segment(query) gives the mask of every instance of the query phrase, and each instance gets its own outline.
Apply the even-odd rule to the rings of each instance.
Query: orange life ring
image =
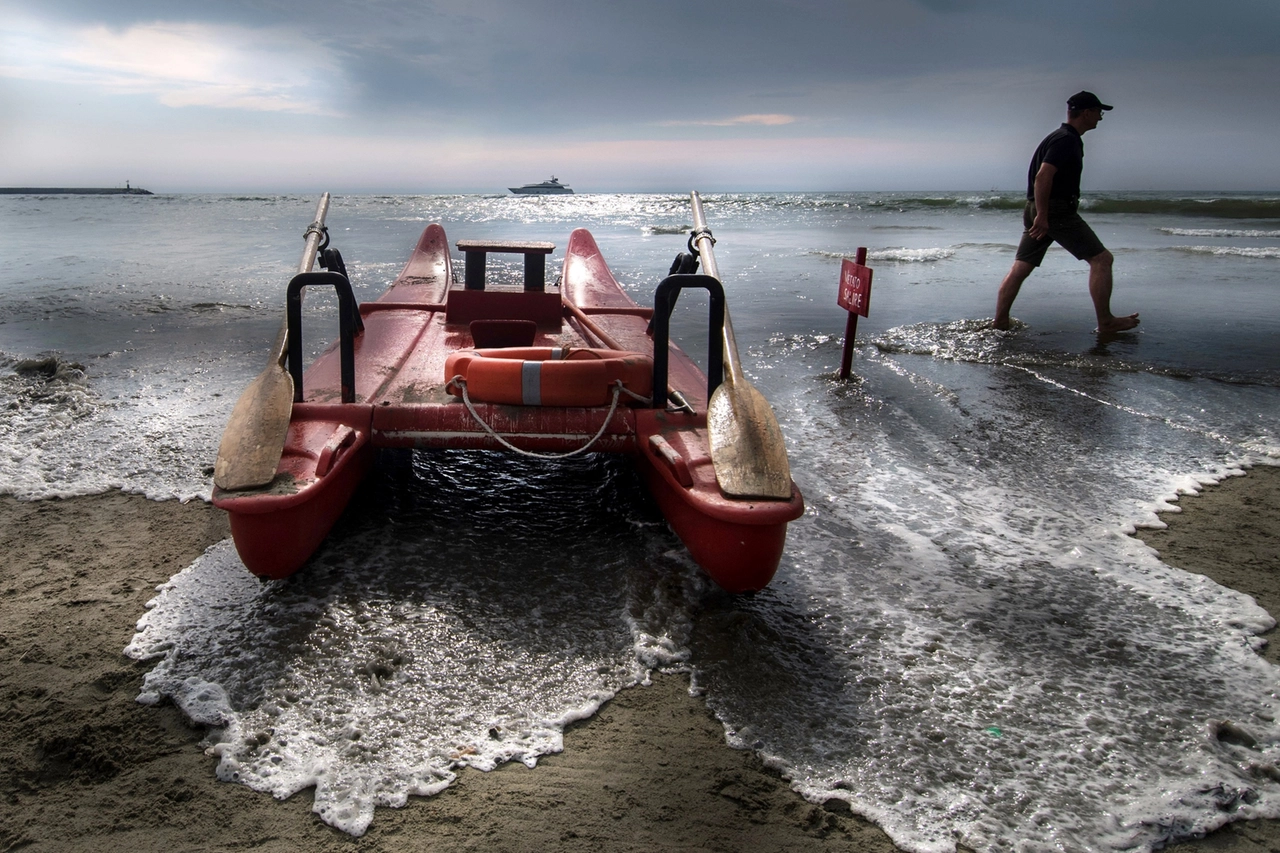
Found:
[[[477,401],[517,405],[550,406],[604,406],[610,404],[616,382],[620,380],[628,391],[640,397],[652,397],[653,361],[648,354],[607,349],[517,347],[460,351],[448,356],[445,366],[446,391],[458,397],[462,392],[453,378],[462,376],[469,398]]]

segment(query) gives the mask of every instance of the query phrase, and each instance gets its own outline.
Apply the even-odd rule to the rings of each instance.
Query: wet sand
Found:
[[[721,727],[680,676],[655,676],[653,685],[624,691],[591,719],[569,728],[563,754],[544,757],[533,771],[516,762],[488,774],[464,769],[455,785],[436,797],[412,800],[403,810],[380,809],[366,835],[358,840],[330,828],[313,815],[308,791],[283,801],[214,779],[215,762],[199,746],[204,733],[170,705],[145,707],[134,702],[148,664],[131,661],[121,653],[155,588],[228,533],[222,514],[206,504],[179,504],[113,493],[63,501],[23,502],[0,497],[0,851],[208,851],[238,849],[269,851],[544,850],[637,851],[670,850],[817,850],[894,851],[879,829],[841,809],[807,803],[753,755],[726,747]],[[1181,501],[1183,512],[1165,514],[1168,530],[1138,532],[1168,564],[1204,574],[1253,596],[1271,613],[1280,615],[1280,469],[1260,467]],[[1234,824],[1202,840],[1170,848],[1184,853],[1206,850],[1259,851],[1280,849],[1280,821]],[[1280,663],[1280,648],[1267,647],[1267,658]]]

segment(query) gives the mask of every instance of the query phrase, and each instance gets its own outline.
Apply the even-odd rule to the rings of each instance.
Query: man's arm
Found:
[[[1048,206],[1053,180],[1057,167],[1047,162],[1042,162],[1035,176],[1033,187],[1033,195],[1035,210],[1035,218],[1028,232],[1034,239],[1040,239],[1048,233]]]

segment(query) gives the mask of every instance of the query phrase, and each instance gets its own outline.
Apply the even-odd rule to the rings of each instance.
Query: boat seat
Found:
[[[539,241],[503,241],[459,240],[455,245],[465,254],[465,287],[469,290],[483,290],[485,286],[485,270],[488,253],[524,254],[524,289],[528,291],[541,291],[545,289],[545,259],[555,248],[554,243]]]
[[[542,332],[558,334],[561,328],[564,310],[559,292],[524,291],[472,290],[455,288],[448,291],[445,307],[446,324],[468,325],[475,321],[532,321]]]
[[[537,333],[537,323],[531,320],[513,319],[485,319],[470,321],[469,327],[475,348],[480,349],[519,347],[532,347]]]

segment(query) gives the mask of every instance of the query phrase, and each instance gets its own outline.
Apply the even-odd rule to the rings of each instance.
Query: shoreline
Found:
[[[33,503],[0,496],[0,501],[0,661],[0,850],[66,851],[126,848],[140,851],[207,850],[247,847],[262,851],[315,850],[495,849],[620,850],[851,850],[887,853],[896,849],[878,828],[834,803],[826,807],[809,804],[752,753],[732,749],[703,700],[688,696],[688,677],[654,674],[652,686],[625,689],[591,718],[566,728],[564,753],[542,757],[533,771],[516,761],[489,773],[464,769],[450,788],[431,798],[412,798],[404,809],[380,809],[367,834],[357,840],[323,824],[312,812],[309,790],[282,802],[214,777],[215,762],[198,746],[204,734],[170,704],[148,707],[134,701],[149,663],[132,661],[121,654],[155,589],[228,534],[224,515],[206,503],[151,502],[143,497],[114,493]],[[1270,613],[1280,613],[1280,468],[1260,466],[1179,500],[1181,511],[1161,514],[1169,528],[1136,533],[1170,565],[1203,574],[1252,596]],[[1259,851],[1280,847],[1280,820],[1231,823],[1206,838],[1165,848],[1186,853],[1196,850]],[[1273,628],[1264,657],[1280,663],[1280,643]]]

